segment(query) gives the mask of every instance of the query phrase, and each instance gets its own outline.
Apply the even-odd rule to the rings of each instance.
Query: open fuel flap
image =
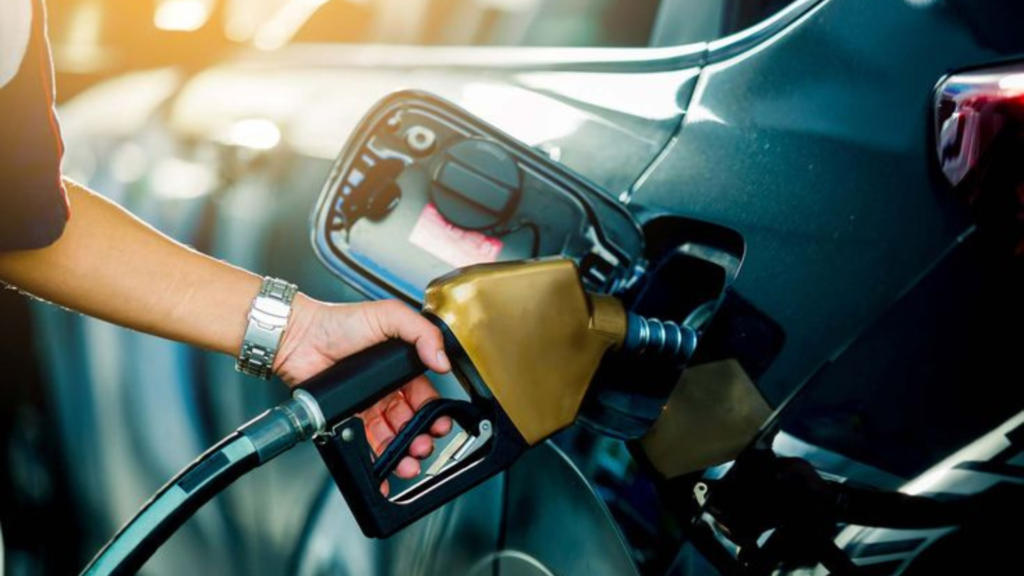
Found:
[[[366,115],[334,166],[313,213],[313,243],[320,259],[335,273],[370,297],[396,297],[421,305],[426,284],[452,270],[472,264],[553,256],[569,257],[577,262],[587,289],[610,294],[623,290],[632,280],[643,253],[643,235],[632,215],[606,192],[529,147],[445,101],[423,92],[402,92],[387,97]]]

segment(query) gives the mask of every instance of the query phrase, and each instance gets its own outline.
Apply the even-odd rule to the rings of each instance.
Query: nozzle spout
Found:
[[[697,345],[697,333],[691,328],[685,325],[670,321],[665,321],[649,318],[630,312],[627,318],[627,333],[621,351],[627,353],[658,356],[671,359],[683,363],[688,362]]]

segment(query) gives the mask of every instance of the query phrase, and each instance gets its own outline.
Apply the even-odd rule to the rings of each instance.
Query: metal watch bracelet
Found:
[[[297,292],[297,286],[280,279],[267,277],[263,281],[259,294],[254,298],[248,317],[248,321],[240,353],[236,362],[236,369],[243,373],[265,379],[271,379],[274,360],[279,348],[283,334],[291,312],[292,302]]]

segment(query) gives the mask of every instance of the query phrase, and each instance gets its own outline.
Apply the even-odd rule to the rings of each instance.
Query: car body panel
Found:
[[[633,195],[632,203],[656,212],[665,212],[718,223],[741,232],[749,248],[735,288],[783,326],[787,341],[784,351],[758,384],[772,402],[778,403],[838,354],[867,326],[946,254],[971,225],[962,207],[936,183],[927,144],[930,94],[938,78],[950,70],[1004,55],[988,46],[944,3],[828,1],[801,17],[791,31],[734,58],[705,67],[680,134]]]
[[[338,575],[423,576],[434,574],[477,576],[500,574],[580,576],[595,574],[638,576],[637,568],[614,522],[583,476],[552,443],[544,443],[525,454],[512,468],[386,540],[357,540],[356,546],[349,546],[350,534],[360,530],[333,484],[326,486],[323,502],[311,516],[306,531],[310,536],[297,551],[294,572],[300,576]]]

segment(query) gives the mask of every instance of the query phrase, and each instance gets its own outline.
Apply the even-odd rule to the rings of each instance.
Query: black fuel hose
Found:
[[[315,402],[304,391],[297,391],[293,398],[270,410],[246,424],[199,457],[162,488],[114,537],[97,555],[82,572],[83,576],[127,575],[136,573],[160,546],[205,504],[243,475],[262,465],[323,429],[324,419]]]
[[[136,573],[145,563],[195,512],[239,478],[294,446],[352,416],[425,371],[414,346],[399,340],[388,340],[347,358],[299,385],[292,398],[246,424],[198,458],[161,489],[113,538],[82,571],[83,576],[127,575]]]

